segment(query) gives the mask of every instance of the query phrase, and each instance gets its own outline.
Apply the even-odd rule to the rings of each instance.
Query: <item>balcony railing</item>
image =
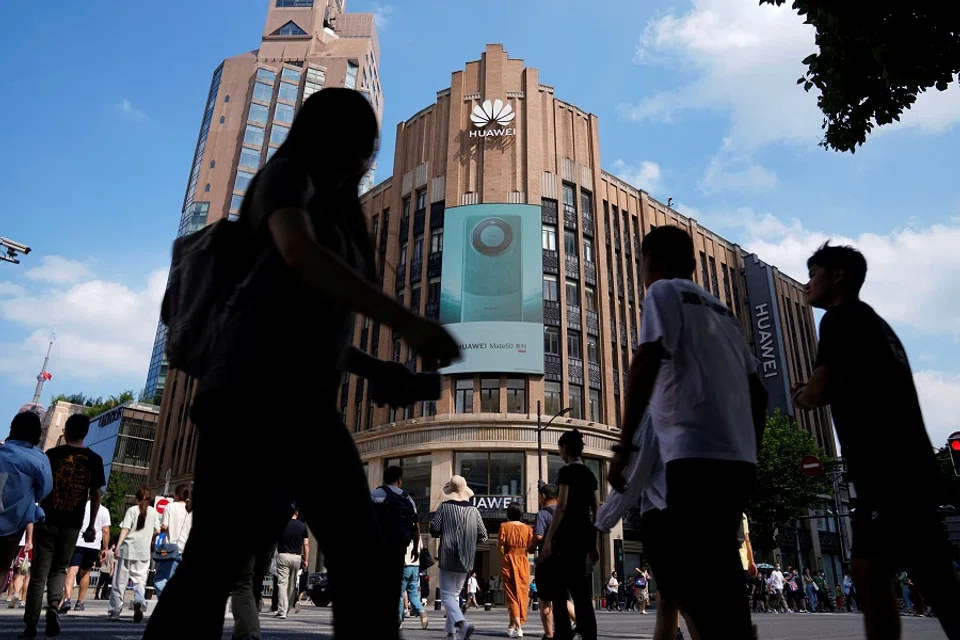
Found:
[[[573,205],[564,204],[564,228],[572,230],[576,230],[578,225],[578,218],[576,209]]]
[[[599,317],[596,311],[587,310],[586,315],[586,319],[587,333],[592,335],[599,336]]]
[[[582,327],[581,314],[581,307],[567,304],[566,308],[567,328],[580,331]]]
[[[559,274],[559,259],[557,251],[543,250],[543,269],[544,273],[555,274]]]
[[[579,280],[580,278],[579,259],[574,256],[565,256],[565,273],[566,277]]]
[[[583,385],[583,362],[581,359],[573,358],[568,358],[568,372],[569,382],[575,384]]]
[[[560,303],[556,301],[544,300],[543,302],[544,324],[552,326],[560,326],[561,322]]]
[[[594,219],[592,213],[588,211],[584,211],[582,214],[582,232],[584,236],[590,237],[594,237]]]
[[[602,375],[600,365],[596,363],[588,363],[588,382],[590,387],[596,389],[602,389]]]
[[[414,235],[419,235],[424,233],[425,222],[426,214],[426,209],[420,209],[415,211],[414,216]]]
[[[584,279],[586,283],[596,286],[596,267],[595,263],[585,261],[583,264]]]
[[[442,272],[442,251],[431,252],[428,258],[427,274],[428,278],[440,277]]]
[[[542,223],[555,225],[558,224],[558,206],[556,200],[543,198],[542,201],[541,211]]]
[[[411,261],[410,266],[410,283],[416,283],[422,281],[422,258],[416,258]]]

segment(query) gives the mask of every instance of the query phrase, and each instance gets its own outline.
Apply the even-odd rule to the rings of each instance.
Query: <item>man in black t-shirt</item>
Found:
[[[905,566],[926,594],[949,639],[960,639],[960,587],[951,565],[951,550],[937,511],[940,483],[934,451],[926,431],[911,369],[901,342],[888,324],[858,297],[868,269],[863,255],[851,247],[830,246],[827,242],[808,261],[807,299],[812,306],[827,310],[820,324],[820,342],[815,369],[807,383],[794,386],[793,401],[800,409],[829,405],[849,473],[857,492],[857,507],[853,520],[852,574],[862,602],[868,639],[899,637],[900,624],[892,577],[895,564]],[[905,485],[896,469],[909,469],[915,481]]]
[[[291,600],[297,597],[299,584],[297,572],[301,569],[306,570],[309,564],[309,534],[307,526],[298,519],[299,512],[295,510],[277,546],[278,606],[276,616],[284,620],[289,612]]]
[[[80,533],[89,498],[91,514],[100,509],[100,489],[106,485],[103,458],[84,446],[83,442],[89,430],[89,418],[81,414],[69,416],[64,429],[66,444],[46,451],[51,465],[54,484],[53,491],[40,503],[46,519],[36,525],[34,536],[34,556],[24,615],[25,630],[21,638],[36,638],[44,591],[47,590],[46,637],[53,637],[59,633],[60,627],[58,611],[63,596],[66,571]],[[96,537],[94,517],[83,535],[91,541]]]

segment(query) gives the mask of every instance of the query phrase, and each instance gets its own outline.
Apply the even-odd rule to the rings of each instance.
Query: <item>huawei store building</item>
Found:
[[[340,398],[342,418],[354,434],[372,487],[379,485],[387,465],[403,467],[405,489],[416,498],[424,522],[440,501],[442,485],[455,473],[466,477],[492,537],[478,552],[476,569],[481,579],[498,577],[501,563],[495,536],[509,504],[520,503],[530,515],[537,510],[537,480],[554,481],[561,464],[555,446],[561,433],[576,426],[586,437],[585,461],[601,481],[602,500],[606,494],[606,462],[617,439],[629,361],[637,341],[645,291],[640,280],[640,247],[645,233],[659,225],[676,225],[692,234],[698,255],[697,282],[727,304],[738,318],[761,363],[772,408],[794,416],[831,455],[836,455],[831,424],[824,411],[794,412],[789,395],[790,383],[809,376],[816,351],[815,323],[800,284],[647,194],[641,185],[630,185],[601,169],[597,116],[555,97],[554,87],[542,83],[537,70],[507,56],[501,45],[488,45],[480,58],[452,74],[450,87],[437,92],[436,101],[398,125],[393,176],[365,193],[363,203],[375,241],[381,286],[414,310],[443,322],[459,341],[465,358],[443,371],[441,398],[399,411],[374,406],[362,379],[344,377]],[[595,571],[596,595],[612,567],[631,572],[642,560],[642,547],[629,517],[601,542],[602,561]],[[420,368],[417,357],[390,329],[360,318],[354,342],[370,354]],[[538,464],[538,407],[541,413],[543,456]]]

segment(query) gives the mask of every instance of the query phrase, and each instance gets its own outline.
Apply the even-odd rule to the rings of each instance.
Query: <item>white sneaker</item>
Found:
[[[522,638],[524,637],[522,628],[518,628],[516,631],[517,635],[516,637],[518,638]]]
[[[515,629],[509,627],[508,632],[508,638],[517,638],[517,633]]]

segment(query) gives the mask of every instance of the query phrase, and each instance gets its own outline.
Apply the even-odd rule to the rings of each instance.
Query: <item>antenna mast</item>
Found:
[[[55,342],[58,327],[55,327],[54,331],[50,339],[47,352],[44,361],[41,371],[37,377],[37,384],[33,398],[32,404],[39,405],[44,383],[52,377],[47,371],[47,369],[53,346]]]

